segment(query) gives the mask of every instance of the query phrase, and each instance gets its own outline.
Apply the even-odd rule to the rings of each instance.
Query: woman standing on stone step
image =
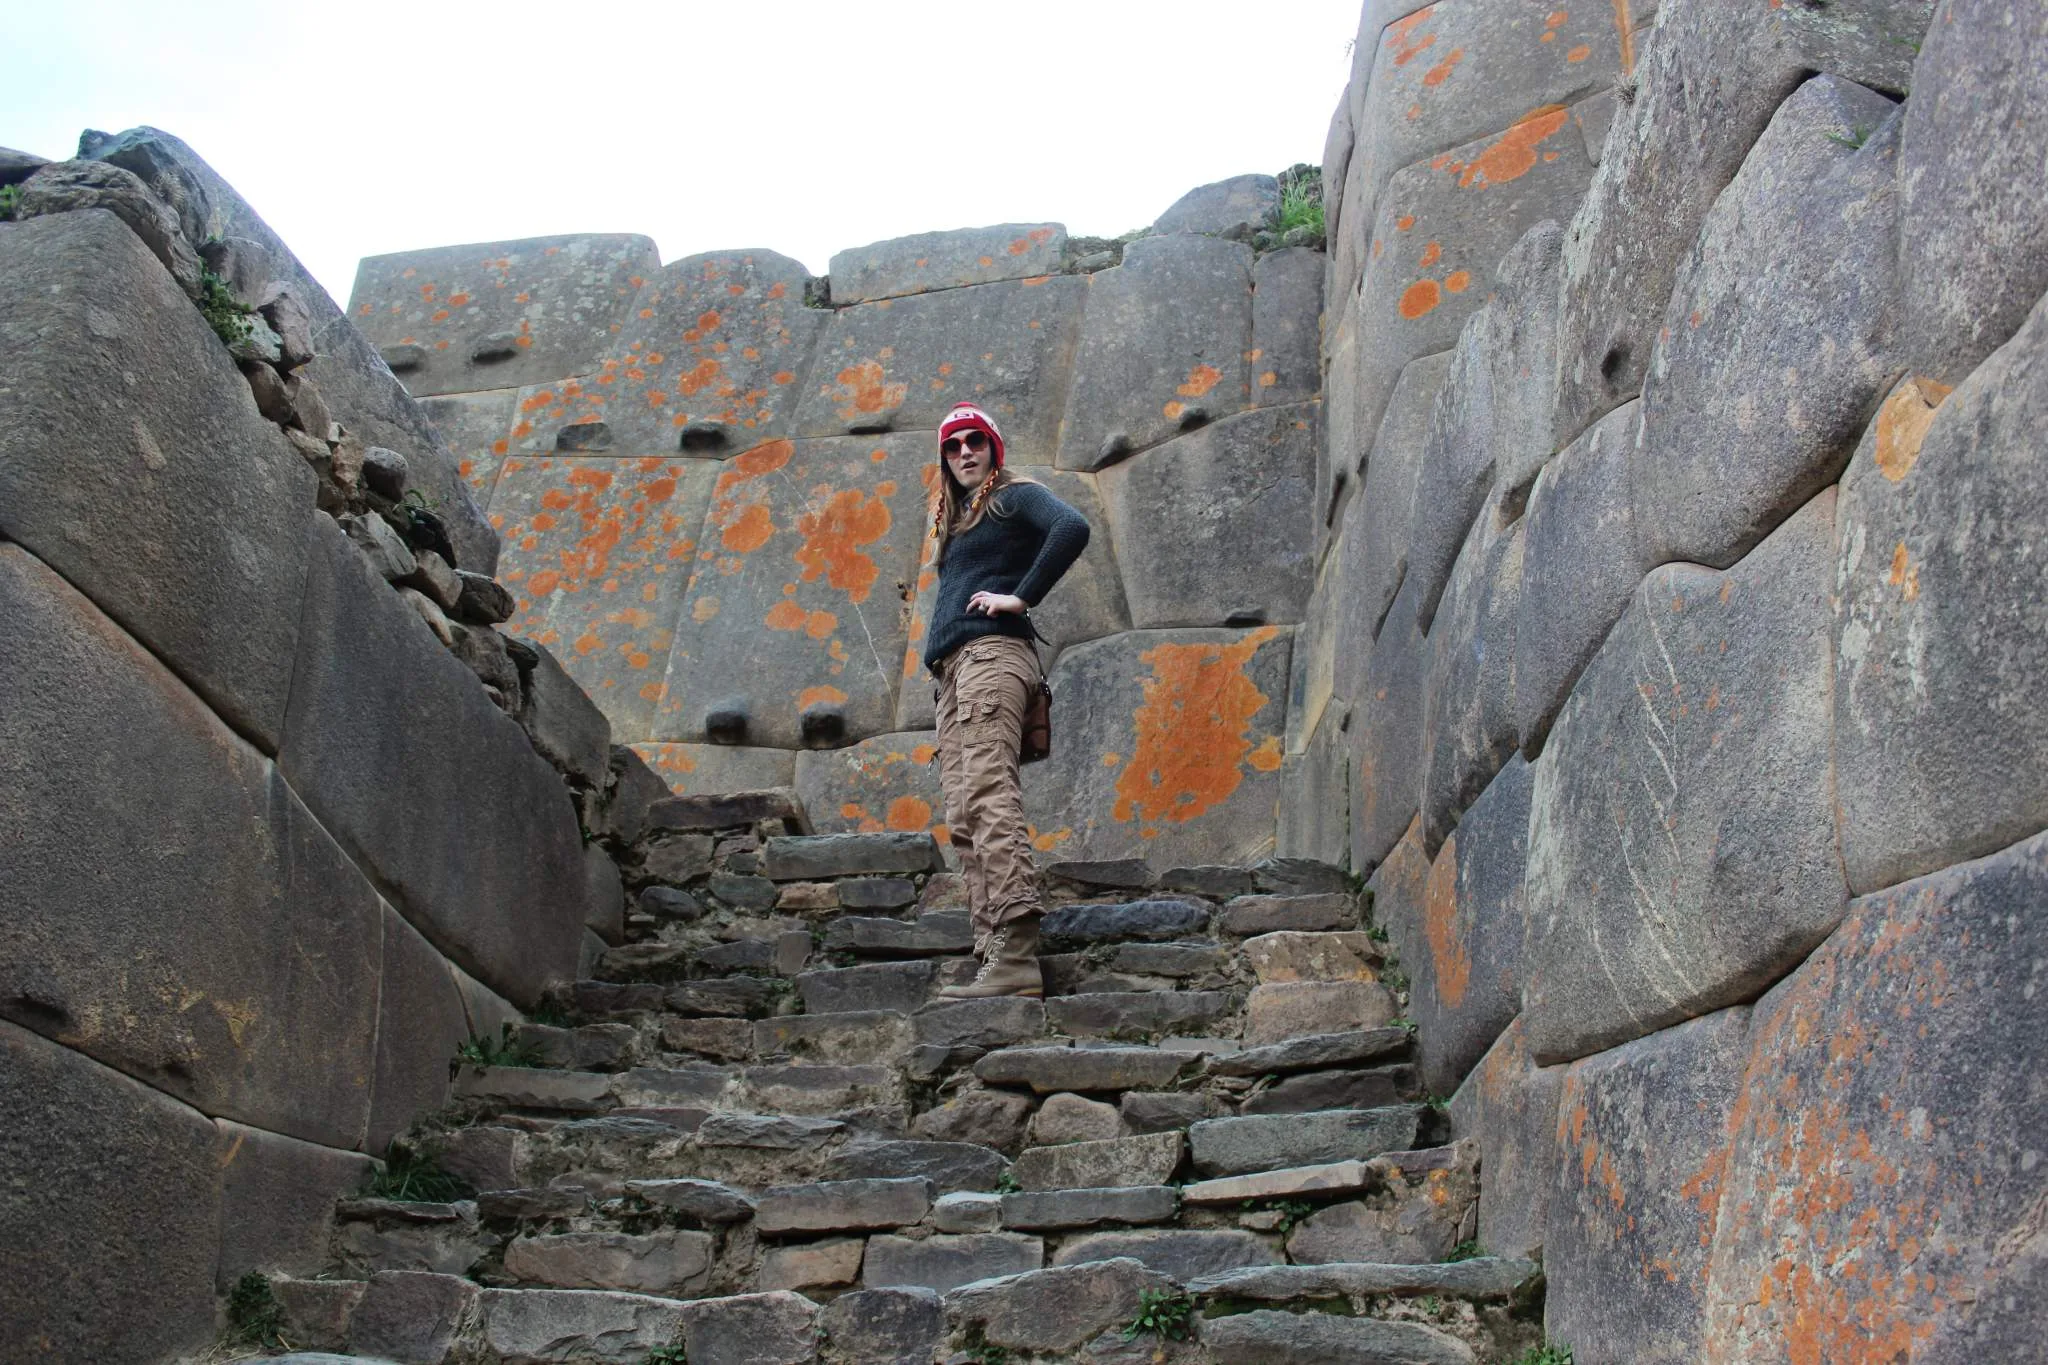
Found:
[[[937,728],[946,817],[967,887],[980,969],[973,983],[942,990],[948,999],[1044,994],[1038,959],[1040,904],[1020,791],[1020,753],[1025,713],[1042,680],[1029,613],[1055,585],[1086,546],[1091,531],[1086,519],[1043,486],[1006,470],[1004,441],[991,415],[965,402],[946,415],[938,430],[940,473],[932,504],[939,580],[923,662],[937,680]]]

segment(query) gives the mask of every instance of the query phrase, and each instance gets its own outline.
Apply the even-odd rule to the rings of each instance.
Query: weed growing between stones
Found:
[[[1286,177],[1283,182],[1278,219],[1275,230],[1283,234],[1295,228],[1308,228],[1317,236],[1323,235],[1325,228],[1325,214],[1320,173],[1314,175],[1296,174]]]
[[[1870,125],[1855,125],[1847,136],[1832,132],[1825,134],[1829,140],[1859,151],[1866,143],[1873,130]]]
[[[1515,1360],[1511,1365],[1573,1365],[1572,1348],[1546,1343],[1540,1346],[1532,1347]]]
[[[1315,1211],[1315,1205],[1301,1200],[1266,1199],[1262,1200],[1246,1200],[1243,1205],[1242,1212],[1278,1212],[1281,1216],[1276,1231],[1283,1238],[1300,1222]]]
[[[1171,1291],[1146,1289],[1141,1292],[1138,1313],[1135,1319],[1122,1330],[1123,1339],[1129,1340],[1143,1334],[1150,1334],[1173,1340],[1186,1340],[1190,1333],[1194,1302],[1189,1296]]]
[[[687,1354],[684,1346],[681,1342],[657,1347],[646,1356],[642,1365],[687,1365]]]
[[[985,1341],[984,1330],[980,1324],[974,1324],[967,1329],[964,1352],[967,1361],[974,1365],[1008,1365],[1011,1359],[1009,1351],[1004,1347]]]
[[[1444,1264],[1455,1263],[1482,1257],[1487,1254],[1477,1239],[1468,1239],[1455,1245],[1443,1258]]]
[[[238,1279],[230,1289],[227,1301],[228,1329],[233,1342],[269,1349],[288,1349],[282,1337],[283,1311],[269,1279],[259,1271],[250,1271]]]
[[[470,1191],[462,1181],[442,1170],[426,1156],[416,1150],[394,1142],[388,1150],[383,1167],[374,1173],[364,1187],[363,1193],[366,1197],[408,1202],[450,1202],[464,1197]]]
[[[995,1191],[1000,1194],[1020,1192],[1021,1187],[1012,1170],[1005,1168],[999,1175],[995,1184]]]
[[[0,221],[9,221],[13,219],[18,207],[20,192],[19,186],[9,185],[0,188]]]
[[[247,340],[253,331],[250,318],[254,310],[237,299],[228,283],[211,268],[202,267],[201,276],[202,293],[198,305],[202,315],[223,344],[231,347]]]
[[[539,1052],[529,1042],[514,1039],[511,1023],[502,1026],[500,1037],[496,1040],[473,1036],[458,1046],[457,1062],[487,1067],[513,1067],[536,1068],[544,1064]]]

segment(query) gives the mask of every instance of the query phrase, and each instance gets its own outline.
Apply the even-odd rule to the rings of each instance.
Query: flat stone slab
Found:
[[[1026,1230],[1044,1230],[1086,1228],[1114,1224],[1144,1224],[1172,1220],[1178,1208],[1177,1192],[1172,1186],[1150,1186],[1009,1193],[1002,1196],[1001,1211],[1002,1227]]]
[[[827,1162],[826,1175],[833,1180],[924,1177],[930,1181],[935,1192],[941,1196],[961,1191],[993,1191],[1011,1164],[999,1153],[973,1142],[902,1141],[854,1142],[833,1155]]]
[[[510,387],[591,372],[611,340],[613,323],[623,324],[643,284],[659,271],[659,254],[652,239],[634,234],[593,234],[530,238],[365,257],[358,265],[348,308],[349,318],[374,346],[416,346],[424,358],[402,372],[408,390],[419,395]]]
[[[726,1146],[772,1150],[814,1150],[845,1130],[845,1124],[838,1120],[814,1116],[720,1112],[708,1116],[695,1132],[698,1145],[706,1147]]]
[[[1311,895],[1253,895],[1236,897],[1225,904],[1219,923],[1219,932],[1240,937],[1252,937],[1278,932],[1325,932],[1345,929],[1355,924],[1357,915],[1355,903],[1349,894],[1322,893]]]
[[[815,1359],[818,1306],[808,1298],[789,1290],[697,1300],[681,1305],[682,1339],[688,1355],[701,1362],[758,1362],[762,1365],[804,1365]]]
[[[1089,281],[1078,276],[1040,276],[837,309],[821,341],[798,413],[796,430],[806,436],[842,435],[851,431],[931,432],[956,402],[971,397],[993,413],[1004,434],[1008,462],[1017,465],[1050,465],[1066,391],[1063,370],[1081,328]],[[934,443],[928,434],[917,442],[929,461]]]
[[[1052,669],[1054,694],[1090,697],[1089,706],[1071,714],[1053,755],[1024,772],[1025,814],[1040,838],[1064,852],[1105,858],[1144,856],[1157,863],[1250,859],[1271,846],[1279,788],[1292,632],[1273,625],[1246,630],[1210,629],[1130,632],[1067,648]]]
[[[1043,1036],[1045,1029],[1045,1007],[1041,1001],[1012,997],[937,1003],[925,1006],[912,1017],[918,1043],[949,1047],[1002,1048]]]
[[[1293,1313],[1270,1310],[1259,1310],[1203,1321],[1200,1331],[1202,1343],[1218,1358],[1250,1365],[1310,1365],[1325,1361],[1397,1361],[1404,1365],[1474,1365],[1473,1350],[1455,1337],[1422,1324],[1337,1316],[1322,1312]]]
[[[1044,1264],[1043,1242],[1039,1238],[999,1232],[982,1234],[938,1235],[919,1240],[885,1235],[870,1238],[862,1278],[866,1286],[917,1286],[943,1293],[963,1285],[1036,1270]]]
[[[1007,1049],[989,1053],[974,1064],[975,1076],[990,1085],[1027,1085],[1041,1095],[1065,1091],[1095,1092],[1153,1088],[1168,1084],[1188,1062],[1187,1056],[1143,1047],[1076,1048],[1042,1047]]]
[[[921,960],[871,964],[848,968],[819,970],[803,973],[796,980],[806,1011],[821,1013],[838,1013],[859,1011],[889,1011],[907,1014],[924,1004],[934,971],[931,962]]]
[[[452,1091],[455,1098],[483,1100],[505,1105],[588,1113],[603,1107],[620,1083],[620,1078],[611,1074],[522,1067],[497,1066],[489,1067],[465,1066],[458,1069]]]
[[[1068,1353],[1112,1327],[1122,1327],[1136,1316],[1142,1292],[1171,1293],[1177,1288],[1175,1281],[1128,1258],[1076,1266],[1050,1268],[965,1286],[947,1295],[948,1320],[962,1328],[980,1327],[987,1342],[1009,1350]]]
[[[526,1282],[570,1289],[607,1289],[688,1296],[709,1285],[714,1240],[709,1233],[670,1229],[642,1236],[603,1231],[517,1237],[505,1247],[505,1274]]]
[[[778,1053],[831,1062],[868,1063],[893,1062],[911,1046],[912,1032],[908,1018],[898,1013],[885,1011],[859,1011],[842,1014],[804,1014],[761,1020],[754,1023],[754,1048],[763,1057]]]
[[[1236,237],[1247,236],[1277,218],[1281,195],[1278,179],[1268,174],[1244,174],[1194,188],[1175,201],[1154,223],[1154,230],[1163,234],[1186,233]]]
[[[1029,1192],[1082,1189],[1099,1189],[1166,1184],[1178,1167],[1183,1149],[1183,1137],[1178,1131],[1025,1149],[1012,1168],[1020,1189]]]
[[[1318,397],[1323,387],[1320,366],[1319,326],[1327,257],[1320,251],[1297,247],[1270,252],[1257,258],[1253,272],[1253,342],[1251,365],[1253,402],[1260,407],[1296,402]]]
[[[1241,243],[1173,234],[1130,242],[1118,267],[1089,277],[1085,320],[1075,358],[1057,462],[1062,469],[1095,470],[1174,435],[1197,411],[1211,421],[1248,406],[1252,321],[1252,251]]]
[[[1229,619],[1289,622],[1301,620],[1315,579],[1311,546],[1302,539],[1270,534],[1272,527],[1302,525],[1311,519],[1319,411],[1313,404],[1263,408],[1227,417],[1125,460],[1096,475],[1135,628],[1197,627]]]
[[[578,1351],[600,1359],[623,1360],[673,1342],[681,1326],[685,1304],[670,1299],[620,1292],[484,1289],[479,1296],[484,1344],[507,1360],[573,1359]]]
[[[756,1202],[750,1195],[718,1182],[691,1178],[668,1178],[627,1181],[626,1190],[653,1204],[701,1222],[720,1224],[740,1222],[752,1217]]]
[[[1190,1204],[1227,1204],[1256,1199],[1283,1198],[1304,1194],[1361,1191],[1378,1184],[1382,1175],[1369,1161],[1346,1161],[1306,1167],[1194,1182],[1183,1188],[1182,1197]]]
[[[1041,922],[1041,932],[1050,947],[1078,947],[1107,942],[1166,940],[1205,931],[1211,909],[1201,901],[1160,898],[1112,904],[1074,904],[1046,911]]]
[[[762,1233],[824,1232],[913,1225],[925,1216],[932,1198],[931,1182],[923,1177],[863,1179],[772,1187],[758,1197],[754,1225]]]
[[[1245,1299],[1273,1302],[1381,1295],[1455,1297],[1477,1302],[1506,1302],[1531,1281],[1541,1268],[1533,1261],[1512,1258],[1482,1257],[1440,1265],[1334,1264],[1294,1266],[1252,1267],[1200,1278],[1189,1283],[1188,1291],[1199,1298],[1218,1300]]]
[[[1065,1242],[1055,1257],[1055,1265],[1083,1264],[1127,1257],[1182,1282],[1236,1268],[1284,1263],[1273,1244],[1253,1233],[1234,1229],[1150,1229],[1089,1234]]]
[[[1218,1118],[1192,1124],[1186,1132],[1194,1168],[1208,1176],[1235,1175],[1352,1160],[1362,1160],[1412,1147],[1420,1112],[1414,1106],[1392,1106],[1368,1110],[1336,1110],[1283,1115]]]
[[[1251,966],[1261,984],[1301,981],[1375,981],[1377,965],[1384,960],[1384,953],[1370,935],[1362,931],[1311,933],[1281,931],[1247,939],[1240,948],[1246,962]]]
[[[937,846],[926,832],[776,837],[766,841],[763,854],[765,875],[776,881],[809,880],[875,873],[919,873],[938,870],[940,862]]]
[[[1398,1010],[1391,991],[1380,982],[1354,981],[1317,982],[1301,981],[1254,986],[1245,1003],[1244,1042],[1251,1047],[1261,1047],[1335,1027],[1341,1031],[1365,1031],[1387,1026]]]
[[[940,1295],[929,1289],[902,1286],[885,1289],[865,1289],[837,1297],[821,1312],[819,1321],[827,1339],[850,1359],[901,1362],[920,1362],[936,1353],[945,1335],[945,1313]]]
[[[1159,884],[1159,876],[1144,857],[1116,859],[1090,860],[1063,859],[1045,864],[1042,871],[1045,876],[1088,886],[1116,889],[1147,890]]]
[[[1427,1093],[1419,1069],[1409,1063],[1375,1068],[1322,1071],[1285,1077],[1249,1097],[1239,1105],[1240,1114],[1284,1114],[1317,1110],[1377,1108],[1422,1099]]]
[[[695,743],[642,742],[629,746],[649,771],[672,794],[711,794],[790,786],[794,780],[794,754],[788,750],[750,746]]]
[[[1224,1076],[1251,1076],[1312,1070],[1373,1061],[1397,1055],[1410,1045],[1413,1035],[1406,1027],[1388,1026],[1371,1029],[1300,1036],[1267,1046],[1250,1048],[1231,1055],[1215,1057],[1208,1063],[1211,1073]]]
[[[1143,991],[1139,992],[1096,992],[1058,997],[1046,1002],[1047,1017],[1055,1029],[1074,1036],[1127,1036],[1132,1033],[1160,1033],[1206,1024],[1230,1012],[1234,1001],[1229,993],[1216,991]]]
[[[1058,273],[1067,238],[1065,227],[1058,223],[1008,224],[899,237],[834,253],[828,266],[834,307],[949,288]]]
[[[844,951],[875,956],[956,956],[972,953],[974,932],[968,916],[965,912],[931,912],[909,921],[877,917],[839,916],[826,926],[824,947],[828,951]]]

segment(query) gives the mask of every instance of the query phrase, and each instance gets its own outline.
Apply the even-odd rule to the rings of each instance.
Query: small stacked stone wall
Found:
[[[1410,981],[1423,1077],[1481,1148],[1480,1240],[1492,1253],[1543,1255],[1550,1340],[1595,1361],[2019,1359],[2038,1341],[2043,1175],[2030,1133],[2039,1127],[2048,742],[2031,689],[2048,657],[2048,510],[2038,489],[2048,225],[2041,198],[2048,27],[2040,6],[1991,0],[1671,0],[1549,8],[1495,0],[1367,4],[1352,81],[1334,117],[1323,170],[1331,208],[1317,582],[1295,644],[1279,849],[1370,872],[1375,910]]]
[[[457,451],[467,484],[504,540],[504,580],[519,598],[509,629],[552,647],[634,748],[682,794],[793,785],[818,831],[934,831],[944,841],[930,682],[919,660],[935,582],[925,530],[937,422],[955,401],[981,402],[1005,428],[1011,464],[1081,509],[1095,529],[1090,549],[1038,615],[1060,708],[1055,756],[1027,779],[1027,805],[1039,849],[1060,858],[1150,855],[1162,864],[1250,859],[1272,851],[1291,647],[1313,579],[1306,538],[1319,433],[1317,327],[1324,263],[1313,231],[1274,232],[1280,182],[1249,175],[1191,192],[1136,241],[1076,239],[1059,223],[1015,224],[899,239],[839,253],[826,280],[768,249],[709,252],[662,264],[646,237],[580,236],[441,248],[363,262],[349,309]]]
[[[111,139],[88,133],[80,160],[51,165],[6,153],[7,217],[0,225],[0,1054],[0,1275],[9,1285],[0,1352],[7,1361],[148,1361],[215,1338],[218,1288],[253,1267],[324,1264],[335,1195],[358,1187],[395,1133],[448,1101],[454,1052],[467,1038],[493,1036],[624,933],[618,814],[656,782],[627,750],[613,755],[604,718],[550,658],[495,631],[510,602],[489,575],[497,543],[455,480],[453,461],[390,373],[247,205],[177,139],[145,129]]]

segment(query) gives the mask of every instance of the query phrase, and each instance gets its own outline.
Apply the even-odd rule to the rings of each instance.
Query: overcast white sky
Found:
[[[639,232],[654,237],[665,260],[713,249],[764,245],[823,272],[833,251],[907,233],[1011,221],[1063,221],[1074,234],[1112,235],[1148,223],[1189,187],[1231,175],[1319,161],[1330,115],[1344,87],[1362,0],[1134,0],[1026,5],[927,0],[775,0],[610,4],[356,0],[263,5],[145,0],[22,1],[0,25],[13,59],[0,86],[0,144],[55,158],[71,155],[79,129],[155,124],[186,139],[253,203],[337,298],[345,302],[359,257],[398,250],[568,232]]]

